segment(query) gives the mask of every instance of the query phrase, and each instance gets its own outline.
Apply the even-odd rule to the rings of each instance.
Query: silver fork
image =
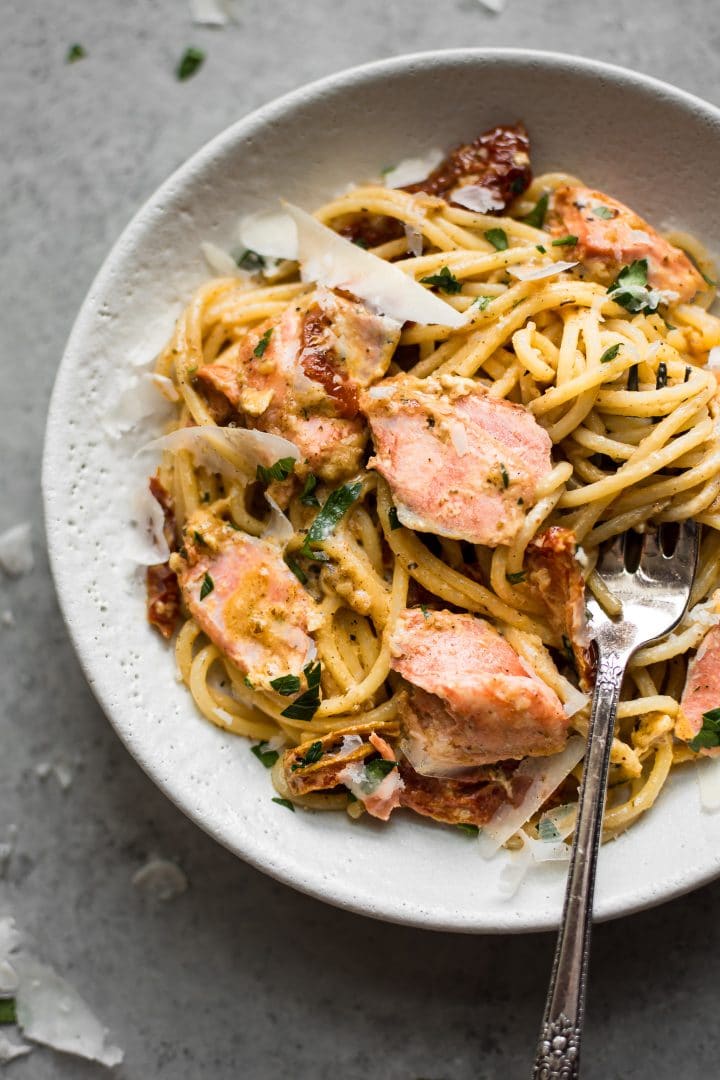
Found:
[[[602,551],[596,570],[622,606],[621,616],[611,620],[593,597],[588,603],[597,654],[597,673],[588,734],[588,739],[563,910],[543,1022],[533,1072],[533,1080],[575,1080],[579,1077],[581,1040],[591,936],[595,874],[602,827],[611,744],[623,677],[629,660],[638,648],[664,637],[678,624],[686,610],[697,562],[698,530],[694,523],[683,523],[678,529],[673,552],[665,553],[675,537],[667,526],[641,537],[632,532],[618,538]]]

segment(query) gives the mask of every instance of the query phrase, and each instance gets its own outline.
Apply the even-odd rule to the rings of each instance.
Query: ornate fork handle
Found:
[[[532,1076],[534,1080],[577,1080],[579,1074],[581,1033],[584,1010],[591,933],[595,875],[605,801],[605,793],[614,727],[623,676],[634,646],[630,627],[625,626],[622,633],[609,635],[610,640],[598,642],[598,669],[588,734],[588,744],[578,802],[577,820],[570,861],[564,906],[540,1038]]]

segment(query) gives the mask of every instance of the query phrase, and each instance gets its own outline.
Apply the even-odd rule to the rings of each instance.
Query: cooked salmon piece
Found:
[[[400,522],[409,528],[493,547],[512,542],[535,501],[538,482],[551,471],[551,439],[523,406],[490,397],[484,387],[473,380],[450,376],[423,380],[405,375],[386,380],[361,394],[360,405],[370,424],[376,453],[367,465],[381,473],[390,485]]]
[[[423,775],[454,776],[485,764],[559,752],[566,742],[568,721],[558,696],[544,683],[495,629],[486,621],[467,614],[455,614],[445,610],[424,612],[420,609],[404,609],[391,635],[391,665],[410,685],[401,717],[406,737],[402,749],[416,770]]]
[[[279,549],[271,543],[236,531],[204,512],[199,512],[190,518],[186,527],[186,555],[177,554],[171,557],[171,568],[176,571],[185,604],[198,624],[211,640],[248,678],[255,687],[267,689],[272,679],[289,674],[300,676],[306,664],[315,658],[316,652],[311,633],[323,622],[317,606],[285,563]]]
[[[481,827],[489,822],[502,805],[509,802],[519,803],[526,791],[530,781],[526,778],[514,778],[512,772],[516,764],[512,762],[491,772],[486,769],[482,775],[475,779],[468,780],[424,776],[415,771],[406,759],[400,762],[400,774],[405,786],[400,794],[400,805],[439,822],[454,825],[473,825]]]
[[[359,469],[366,438],[365,424],[358,414],[358,392],[385,374],[399,338],[400,323],[371,313],[362,305],[321,287],[288,307],[277,322],[267,321],[248,334],[238,345],[231,362],[220,361],[199,368],[196,379],[211,397],[219,392],[250,427],[283,436],[296,444],[312,472],[330,482],[353,474]]]
[[[549,623],[561,639],[565,654],[574,661],[583,691],[591,689],[594,679],[594,663],[586,617],[585,600],[585,584],[580,565],[576,557],[576,541],[573,531],[559,526],[551,526],[529,544],[526,553],[526,565],[528,569],[528,584],[537,590],[546,608]]]
[[[708,632],[700,645],[694,658],[690,661],[675,728],[676,736],[685,741],[690,741],[702,730],[704,714],[720,707],[720,626],[714,626]],[[701,748],[700,753],[710,756],[719,756],[720,747]]]
[[[346,782],[357,793],[370,815],[386,821],[393,809],[402,806],[443,823],[483,825],[492,817],[502,803],[521,799],[529,781],[513,776],[517,763],[511,761],[498,766],[477,768],[469,779],[449,779],[420,776],[386,739],[366,726],[358,726],[337,731],[306,742],[285,752],[282,758],[283,779],[291,794],[299,796],[320,791],[331,791]],[[363,780],[367,788],[366,766],[377,753],[385,760],[399,762],[389,775],[398,777],[388,781],[387,777],[371,792],[362,791]],[[400,730],[384,728],[384,733],[396,740]]]
[[[148,621],[167,641],[171,638],[177,628],[181,614],[180,592],[176,575],[167,562],[148,566],[146,572],[146,606]],[[177,549],[178,535],[173,498],[156,475],[149,479],[150,492],[163,510],[163,531],[166,542],[171,552]]]
[[[702,277],[685,253],[670,243],[629,207],[601,192],[578,186],[564,186],[555,190],[549,222],[552,235],[577,237],[577,245],[562,248],[569,258],[576,258],[583,263],[594,278],[608,284],[616,278],[621,269],[636,260],[648,259],[648,283],[652,288],[665,292],[669,301],[689,302],[705,285]]]

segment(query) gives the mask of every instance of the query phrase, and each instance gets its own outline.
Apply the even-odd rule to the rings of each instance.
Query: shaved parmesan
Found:
[[[32,1047],[24,1043],[16,1043],[9,1040],[4,1034],[0,1033],[0,1064],[6,1064],[19,1057],[28,1054],[32,1051]]]
[[[720,346],[714,346],[709,351],[707,365],[708,369],[715,370],[720,370]]]
[[[187,877],[176,863],[169,860],[158,858],[152,858],[135,873],[132,879],[132,884],[152,900],[165,902],[185,892],[188,886]]]
[[[145,372],[138,374],[123,374],[121,383],[116,391],[114,405],[100,417],[101,424],[107,435],[114,439],[118,439],[138,426],[142,421],[152,419],[153,426],[160,426],[173,414],[170,404],[155,373]]]
[[[549,842],[532,838],[524,830],[520,830],[519,834],[523,846],[518,850],[510,853],[510,858],[500,873],[499,891],[504,898],[510,898],[515,894],[532,866],[543,862],[554,861],[568,861],[570,856],[570,847],[561,841]]]
[[[299,460],[300,454],[295,444],[279,436],[255,430],[208,425],[178,429],[145,445],[138,453],[187,450],[192,456],[195,464],[231,479],[239,473],[244,476],[254,477],[258,465],[270,466],[283,457]]]
[[[488,10],[495,14],[499,14],[504,10],[505,0],[478,0],[479,3]]]
[[[572,262],[560,260],[540,266],[533,266],[507,267],[508,274],[522,281],[538,280],[554,276],[578,265],[577,261]]]
[[[708,813],[714,813],[720,810],[720,759],[716,758],[712,759],[704,756],[696,761],[696,776],[700,793],[701,808]]]
[[[13,577],[18,577],[31,572],[34,566],[34,560],[31,541],[32,530],[29,522],[22,522],[5,530],[0,536],[0,565],[6,574]]]
[[[390,188],[400,188],[421,182],[437,167],[444,158],[444,154],[442,150],[435,148],[422,157],[415,157],[404,159],[395,166],[384,173],[384,181],[386,186]]]
[[[235,260],[226,250],[211,242],[204,242],[200,244],[201,251],[209,268],[218,277],[246,277],[247,275],[240,269]]]
[[[180,398],[177,388],[170,378],[153,372],[150,377],[153,382],[164,398],[171,403],[177,403]]]
[[[190,0],[190,11],[192,22],[198,25],[221,27],[226,25],[229,21],[229,13],[226,4],[219,0]]]
[[[270,518],[262,534],[262,539],[276,542],[283,547],[294,537],[295,531],[290,521],[273,498],[265,491],[265,498],[271,509]]]
[[[341,758],[348,756],[363,745],[363,739],[358,735],[343,735],[340,748],[334,752],[334,756]]]
[[[108,1032],[74,988],[63,979],[50,967],[30,957],[21,956],[17,961],[20,978],[20,985],[16,1000],[18,1023],[27,1039],[112,1067],[123,1061],[123,1051],[108,1042]]]
[[[423,236],[420,230],[413,226],[405,224],[404,228],[407,244],[408,254],[414,257],[418,257],[422,255],[423,251]]]
[[[298,242],[295,224],[290,214],[277,210],[259,211],[246,216],[240,222],[238,228],[240,240],[244,247],[261,255],[281,259],[295,260],[298,256]]]
[[[566,716],[569,718],[574,716],[588,705],[590,701],[589,695],[582,692],[574,686],[569,681],[564,679],[562,688],[563,708]]]
[[[582,758],[585,752],[585,739],[575,735],[568,742],[564,750],[559,754],[543,757],[528,758],[523,761],[515,774],[518,778],[528,778],[531,782],[519,805],[504,803],[489,822],[484,826],[480,835],[481,853],[487,858],[492,857],[510,838],[514,836],[555,790]]]
[[[480,185],[469,184],[455,189],[450,196],[453,202],[472,211],[484,214],[494,211],[503,210],[505,206],[503,199],[498,197],[489,189]]]
[[[434,324],[457,328],[465,323],[466,317],[392,265],[345,239],[322,224],[305,211],[289,203],[284,204],[297,225],[299,255],[303,280],[317,282],[331,288],[341,288],[362,299],[372,311],[389,316],[402,322],[409,320],[425,325]]]
[[[170,555],[170,550],[164,535],[164,514],[162,508],[149,489],[147,483],[143,482],[142,486],[132,494],[129,521],[133,529],[133,541],[123,549],[126,557],[140,565],[151,566],[166,562]]]

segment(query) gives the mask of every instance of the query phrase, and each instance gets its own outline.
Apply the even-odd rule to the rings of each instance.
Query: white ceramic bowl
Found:
[[[647,77],[574,57],[517,50],[464,50],[400,57],[337,74],[292,93],[237,122],[196,154],[159,189],[126,229],[103,266],[80,311],[58,375],[48,421],[43,477],[50,556],[61,605],[87,679],[115,728],[144,769],[181,809],[228,848],[279,880],[335,904],[376,917],[435,929],[500,932],[550,928],[559,916],[566,867],[550,863],[534,870],[511,900],[502,898],[498,881],[510,853],[485,863],[461,831],[398,812],[386,826],[369,820],[353,823],[343,814],[291,813],[271,802],[270,776],[248,751],[248,742],[224,734],[199,718],[185,689],[175,681],[172,653],[146,624],[141,578],[121,555],[129,535],[125,495],[133,481],[133,438],[110,441],[97,422],[117,386],[117,372],[158,349],[182,303],[207,273],[198,249],[202,240],[226,241],[239,216],[281,195],[311,208],[352,180],[376,174],[381,167],[434,146],[450,147],[498,123],[524,119],[532,136],[534,170],[565,169],[627,201],[656,224],[684,226],[720,251],[716,209],[720,201],[720,112],[705,102]],[[720,818],[701,811],[693,768],[674,777],[650,815],[600,854],[597,916],[607,918],[660,902],[720,873]]]

